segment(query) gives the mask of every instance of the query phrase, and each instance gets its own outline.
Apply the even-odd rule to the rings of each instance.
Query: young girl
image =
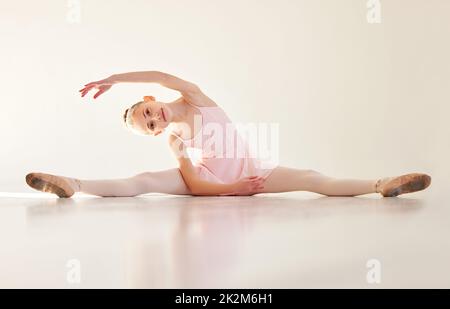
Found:
[[[259,193],[270,193],[294,191],[308,191],[330,196],[353,196],[371,193],[379,193],[386,198],[425,189],[430,185],[431,177],[425,174],[414,173],[393,177],[366,180],[354,179],[337,179],[309,169],[305,170],[274,165],[264,165],[261,160],[250,155],[247,144],[234,130],[232,134],[225,134],[225,127],[232,127],[232,123],[224,111],[195,84],[165,73],[154,71],[115,74],[105,79],[89,83],[80,91],[82,98],[93,89],[98,89],[94,96],[94,100],[117,83],[157,83],[165,87],[178,91],[181,95],[179,99],[169,103],[163,103],[150,96],[145,96],[143,100],[135,104],[125,111],[124,118],[126,126],[136,133],[157,136],[166,130],[170,131],[169,144],[178,161],[178,168],[153,172],[144,172],[125,179],[87,180],[41,173],[31,173],[25,176],[27,184],[37,190],[53,193],[60,197],[71,197],[76,191],[104,197],[129,197],[152,192],[180,195],[253,195]],[[222,150],[223,142],[233,147],[233,156],[225,155],[229,150]],[[195,150],[200,153],[200,160],[195,161],[188,149]],[[208,129],[214,128],[209,135],[204,133]],[[240,148],[239,153],[234,152],[234,148]]]

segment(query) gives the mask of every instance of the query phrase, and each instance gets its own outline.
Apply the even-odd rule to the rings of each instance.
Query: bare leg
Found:
[[[78,179],[79,186],[74,191],[105,197],[127,197],[153,192],[180,195],[190,194],[190,192],[184,181],[178,168],[154,172],[144,172],[128,178],[117,179],[91,180]]]
[[[353,196],[371,193],[375,193],[375,187],[377,179],[368,180],[354,179],[340,179],[327,176],[313,170],[305,170],[283,167],[278,167],[269,175],[264,184],[263,193],[271,193],[295,191],[308,191],[330,196]]]

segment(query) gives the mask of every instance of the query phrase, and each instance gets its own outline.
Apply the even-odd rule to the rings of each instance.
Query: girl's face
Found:
[[[156,136],[163,132],[166,127],[170,124],[172,117],[172,113],[169,107],[165,104],[161,102],[158,102],[153,99],[144,98],[144,102],[135,108],[133,116],[134,127],[139,130],[145,134]]]

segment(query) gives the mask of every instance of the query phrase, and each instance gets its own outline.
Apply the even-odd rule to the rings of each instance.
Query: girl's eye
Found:
[[[150,114],[150,112],[147,108],[146,113],[146,115],[149,116]]]
[[[150,129],[153,130],[154,128],[154,126],[153,121],[150,125]]]

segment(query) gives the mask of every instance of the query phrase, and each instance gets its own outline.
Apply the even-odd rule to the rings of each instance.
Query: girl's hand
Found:
[[[102,94],[110,89],[115,82],[110,77],[107,78],[102,80],[91,82],[85,85],[85,87],[78,91],[81,93],[81,97],[84,97],[90,90],[94,89],[98,89],[98,90],[93,97],[95,99]]]
[[[239,195],[253,195],[260,192],[264,188],[263,183],[266,180],[262,177],[258,176],[251,176],[242,179],[232,185],[233,190],[232,194]]]

